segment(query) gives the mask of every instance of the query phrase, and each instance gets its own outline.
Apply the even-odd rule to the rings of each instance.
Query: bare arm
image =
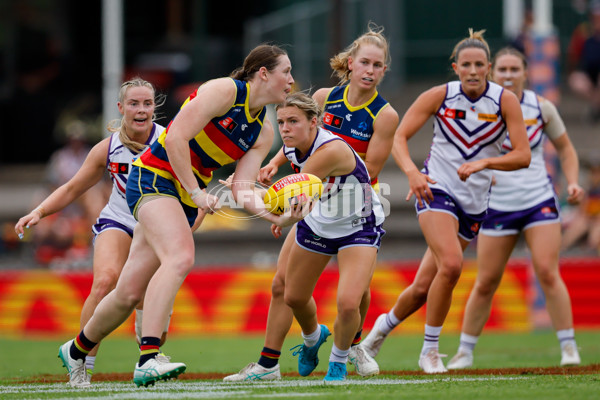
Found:
[[[579,184],[579,163],[578,156],[572,143],[567,133],[564,134],[556,139],[550,139],[557,150],[562,169],[567,180],[567,191],[568,195],[567,200],[570,204],[577,204],[581,202],[585,193],[583,188]]]
[[[543,119],[545,124],[544,128],[544,132],[550,140],[557,151],[561,166],[567,181],[567,201],[571,204],[578,204],[582,201],[585,194],[584,190],[579,184],[579,162],[577,153],[569,137],[564,123],[554,104],[541,96],[538,96]]]
[[[67,182],[58,188],[42,201],[42,203],[31,212],[20,219],[15,226],[16,233],[20,236],[24,234],[24,227],[36,225],[44,216],[53,214],[63,209],[70,204],[90,188],[100,181],[106,168],[106,160],[110,138],[106,138],[97,144],[91,149],[82,165],[75,175]]]
[[[414,194],[420,205],[433,199],[433,195],[428,184],[436,182],[428,176],[420,172],[418,168],[412,160],[410,156],[408,145],[408,140],[417,133],[430,117],[436,113],[445,97],[446,89],[446,85],[441,85],[430,89],[419,96],[406,112],[394,136],[394,142],[392,150],[392,154],[397,164],[407,176],[409,180],[410,189],[406,197],[407,202]]]
[[[369,142],[365,158],[365,162],[369,175],[372,179],[376,178],[380,173],[392,150],[394,139],[394,135],[399,122],[399,117],[397,112],[389,105],[383,109],[375,121],[373,134]]]
[[[227,78],[221,78],[207,83],[198,90],[197,96],[181,109],[171,124],[165,139],[165,147],[170,163],[177,178],[188,193],[195,193],[192,198],[198,207],[206,210],[210,208],[209,199],[204,192],[198,193],[199,187],[191,167],[191,162],[189,142],[215,117],[226,113],[234,103],[236,91],[236,87],[233,81]]]
[[[283,152],[283,146],[269,162],[266,166],[260,169],[258,177],[258,182],[266,185],[270,185],[272,183],[272,179],[278,171],[278,169],[288,161]]]

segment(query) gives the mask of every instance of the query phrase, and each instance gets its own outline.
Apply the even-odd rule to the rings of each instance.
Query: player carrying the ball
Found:
[[[331,59],[330,64],[334,72],[340,79],[340,85],[332,88],[323,88],[316,91],[313,97],[328,116],[322,127],[345,139],[364,161],[374,186],[377,191],[376,180],[391,152],[394,133],[399,121],[398,114],[390,104],[378,94],[377,87],[382,80],[390,61],[388,42],[382,33],[383,28],[369,26],[368,31],[356,39],[344,50]],[[292,325],[293,317],[292,310],[285,304],[284,297],[285,276],[288,257],[296,235],[296,230],[294,226],[288,234],[280,252],[277,264],[277,271],[273,279],[271,301],[269,311],[264,345],[258,361],[250,363],[238,373],[225,377],[224,381],[263,380],[281,379],[280,368],[278,363],[285,338]],[[354,365],[358,374],[362,376],[375,375],[380,371],[376,361],[365,352],[360,345],[363,324],[370,302],[370,292],[367,286],[361,302],[361,320],[350,349],[349,359]],[[264,183],[269,183],[280,167],[288,161],[281,150],[261,171],[260,180]]]
[[[315,100],[303,93],[289,95],[283,104],[277,106],[277,119],[286,157],[303,171],[321,177],[325,184],[321,199],[304,219],[296,224],[296,236],[288,257],[284,295],[285,304],[292,308],[295,317],[302,329],[303,343],[295,353],[299,355],[299,373],[303,376],[310,374],[318,364],[318,351],[320,346],[330,334],[329,329],[317,322],[317,308],[312,294],[318,279],[332,257],[337,254],[339,277],[337,298],[338,312],[334,326],[334,342],[329,359],[329,366],[325,381],[340,381],[346,378],[346,366],[351,345],[361,323],[361,300],[370,283],[374,270],[377,254],[384,232],[382,225],[385,218],[383,208],[377,195],[372,187],[366,165],[359,156],[343,139],[319,126],[321,110]],[[276,226],[275,231],[282,230]]]
[[[323,180],[324,187],[321,199],[304,219],[296,224],[295,242],[291,246],[287,258],[284,295],[285,304],[291,308],[301,328],[304,341],[293,354],[298,355],[298,372],[303,376],[309,375],[318,365],[318,350],[331,334],[328,327],[317,322],[317,308],[312,294],[319,277],[333,256],[337,255],[340,276],[338,288],[338,313],[334,326],[334,342],[329,359],[329,368],[324,381],[341,381],[347,378],[346,365],[351,344],[361,324],[361,301],[370,284],[381,239],[385,233],[382,227],[385,218],[382,205],[372,187],[366,165],[350,145],[338,136],[320,127],[321,109],[315,100],[303,93],[294,93],[277,107],[277,122],[284,145],[283,150],[286,157],[303,172],[317,176]],[[281,235],[281,227],[273,225],[272,229],[275,236]]]

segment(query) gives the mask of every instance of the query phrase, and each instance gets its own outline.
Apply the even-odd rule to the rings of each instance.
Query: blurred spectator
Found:
[[[568,51],[568,68],[571,72],[567,81],[572,91],[589,102],[590,108],[590,117],[594,122],[600,120],[600,10],[600,0],[592,0],[589,6],[589,23],[581,23],[575,30],[572,35]]]
[[[51,192],[71,179],[80,168],[88,154],[91,148],[87,141],[89,137],[88,134],[88,126],[83,122],[78,119],[66,124],[65,131],[66,144],[51,155],[48,165],[47,172],[47,180],[51,187]],[[82,215],[90,221],[89,225],[93,225],[96,221],[97,216],[105,204],[107,197],[105,184],[92,188],[84,193],[74,204],[77,207],[71,207],[70,212]]]
[[[65,129],[65,134],[66,142],[64,146],[53,153],[50,158],[47,171],[47,180],[55,188],[65,183],[73,177],[82,164],[91,148],[86,141],[86,126],[82,121],[76,120],[69,123]]]
[[[586,197],[582,202],[574,211],[569,218],[565,218],[563,235],[562,250],[567,250],[576,246],[585,236],[587,248],[594,251],[600,256],[600,153],[591,157],[586,164],[588,169],[588,185]]]
[[[43,219],[32,233],[30,239],[33,245],[36,261],[43,266],[59,263],[61,268],[69,266],[78,262],[84,262],[87,267],[92,264],[87,262],[91,252],[90,244],[93,236],[90,226],[94,224],[97,217],[108,198],[110,186],[107,181],[103,181],[87,191],[74,202],[63,210]],[[51,192],[68,181],[79,170],[91,148],[86,140],[87,125],[79,120],[75,120],[66,125],[65,137],[67,141],[64,146],[53,153],[48,164],[46,174],[48,188],[32,201],[36,205],[40,199],[45,197],[47,192]]]

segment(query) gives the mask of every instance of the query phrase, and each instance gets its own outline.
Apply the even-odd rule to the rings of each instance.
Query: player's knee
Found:
[[[284,300],[287,306],[288,306],[293,309],[302,307],[307,304],[307,303],[309,299],[302,295],[298,294],[289,293],[289,291],[284,294]]]
[[[275,275],[272,282],[271,293],[272,291],[272,297],[283,297],[284,293],[285,286],[285,282],[284,278],[278,275]]]
[[[98,301],[105,297],[108,293],[114,289],[118,280],[119,274],[115,272],[106,272],[94,277],[93,284],[91,290],[90,295],[98,299]]]
[[[438,273],[447,283],[451,285],[455,285],[460,277],[462,269],[462,264],[463,260],[462,255],[457,254],[457,255],[448,256],[442,261],[438,267]]]
[[[135,292],[127,292],[125,293],[117,293],[116,300],[116,307],[122,310],[127,310],[134,311],[135,307],[143,297],[143,294]]]
[[[345,321],[350,321],[357,318],[360,319],[359,303],[353,299],[342,299],[344,298],[338,300],[337,305],[338,319]]]
[[[556,285],[560,278],[557,272],[552,269],[548,267],[542,267],[538,269],[537,276],[541,286],[544,287],[553,287]]]
[[[499,280],[478,280],[474,286],[474,291],[481,297],[492,297],[497,289],[499,284]]]
[[[410,288],[410,292],[409,292],[414,302],[420,303],[423,304],[426,302],[430,286],[430,284],[413,284]]]
[[[191,270],[194,264],[195,260],[195,255],[193,251],[182,251],[177,253],[170,256],[170,257],[172,268],[172,272],[176,273],[178,276],[185,277]]]

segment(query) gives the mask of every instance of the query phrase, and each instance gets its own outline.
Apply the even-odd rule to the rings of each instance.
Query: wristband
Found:
[[[192,199],[202,193],[202,190],[198,187],[195,189],[188,193]]]

